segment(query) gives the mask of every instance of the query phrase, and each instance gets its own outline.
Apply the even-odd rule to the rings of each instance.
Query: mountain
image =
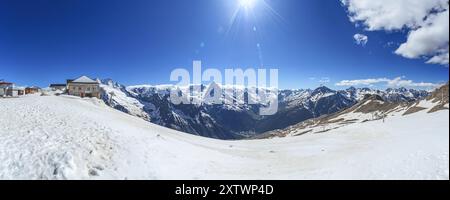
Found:
[[[314,127],[294,128],[286,137],[277,139],[222,141],[188,134],[160,126],[111,108],[102,101],[95,98],[83,98],[65,95],[26,95],[19,98],[0,98],[0,179],[27,179],[38,180],[59,179],[92,180],[139,180],[143,179],[170,180],[186,180],[237,179],[248,180],[263,179],[274,180],[287,179],[298,180],[321,179],[346,180],[399,179],[404,180],[449,179],[449,123],[448,98],[444,91],[435,93],[417,105],[426,109],[404,116],[404,109],[398,111],[392,110],[384,120],[372,120],[370,113],[351,112]],[[146,106],[137,101],[123,106],[129,109]],[[441,104],[443,108],[431,113],[429,109]],[[370,99],[376,102],[383,104],[378,97]],[[361,120],[351,123],[350,119],[359,119],[361,114]],[[358,106],[365,107],[365,102],[360,102]],[[124,88],[112,83],[111,87]],[[128,100],[123,95],[120,100]],[[117,90],[117,97],[122,94]],[[294,136],[309,131],[301,136]]]
[[[282,129],[269,131],[254,137],[255,138],[269,138],[274,137],[297,136],[307,134],[311,134],[329,132],[329,131],[346,127],[352,124],[361,124],[374,121],[380,121],[383,123],[387,118],[396,117],[400,118],[418,113],[425,114],[430,114],[449,109],[449,85],[447,84],[430,93],[426,98],[416,100],[392,101],[396,98],[388,98],[379,95],[379,92],[373,93],[366,93],[358,103],[346,109],[329,115],[325,115],[317,118],[310,119],[300,123]],[[408,96],[408,94],[423,94],[420,92],[416,92],[405,89],[397,89],[399,90],[388,89],[387,93],[391,96]],[[405,94],[395,92],[404,92]]]
[[[285,128],[306,120],[335,113],[355,105],[367,94],[378,94],[388,101],[399,102],[407,102],[424,98],[429,94],[425,91],[407,90],[391,90],[381,91],[377,90],[349,88],[348,90],[336,91],[324,86],[311,90],[282,90],[278,91],[279,104],[277,113],[269,116],[262,116],[258,114],[261,107],[266,105],[260,104],[251,105],[241,102],[237,104],[212,104],[205,100],[211,97],[217,91],[226,91],[222,94],[222,98],[231,99],[235,102],[242,101],[233,93],[228,91],[229,86],[212,83],[208,85],[191,85],[188,89],[199,88],[205,92],[205,96],[197,96],[195,100],[201,102],[197,104],[185,104],[175,105],[170,100],[170,91],[176,86],[168,85],[151,86],[147,85],[133,86],[126,87],[108,78],[100,82],[103,93],[103,99],[107,105],[121,111],[141,118],[147,121],[166,127],[196,135],[220,139],[241,139],[251,137],[272,130]],[[244,95],[244,99],[248,99],[249,91],[245,88],[237,88],[239,94]]]
[[[385,101],[394,102],[409,102],[424,98],[428,96],[429,92],[422,90],[418,90],[402,88],[395,89],[391,88],[389,88],[384,91],[379,90],[375,90],[368,88],[357,88],[351,87],[346,90],[340,92],[342,93],[348,97],[356,100],[359,101],[363,99],[365,95],[369,94],[373,94],[381,96]]]

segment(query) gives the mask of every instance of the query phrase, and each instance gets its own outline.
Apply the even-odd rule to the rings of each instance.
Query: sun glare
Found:
[[[255,3],[256,0],[239,0],[239,2],[240,6],[246,9],[249,9],[253,7]]]

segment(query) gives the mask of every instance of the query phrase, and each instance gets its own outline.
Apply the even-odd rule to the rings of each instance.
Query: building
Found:
[[[25,94],[25,88],[21,87],[18,87],[14,85],[11,86],[13,87],[8,87],[6,91],[6,96],[15,97],[21,96]]]
[[[92,97],[101,98],[101,96],[100,87],[98,82],[86,76],[82,76],[78,78],[73,80],[67,80],[67,93],[70,95],[82,97],[82,98],[87,97]]]
[[[8,82],[0,81],[0,97],[15,97],[20,96],[25,94],[25,88],[16,86],[12,83]]]
[[[41,90],[42,89],[36,86],[32,86],[34,87],[29,87],[25,88],[25,94],[35,94],[40,92]]]
[[[0,97],[4,97],[8,94],[7,93],[8,88],[13,87],[13,83],[6,82],[2,81],[0,81]]]
[[[54,91],[59,91],[57,90],[64,91],[65,91],[67,86],[66,84],[50,84],[49,88],[50,86],[50,90],[51,89]]]

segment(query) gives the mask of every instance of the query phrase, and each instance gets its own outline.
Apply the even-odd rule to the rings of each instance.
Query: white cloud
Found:
[[[403,79],[406,77],[397,77],[393,79],[383,78],[359,79],[360,80],[343,80],[335,84],[337,86],[371,86],[374,84],[379,84],[383,83],[388,87],[396,88],[403,87],[415,87],[434,88],[439,86],[439,84],[423,82],[415,82],[412,80],[407,80]]]
[[[368,30],[398,30],[406,27],[411,28],[421,26],[423,19],[429,15],[431,10],[441,10],[449,6],[448,5],[447,0],[394,0],[396,1],[388,0],[341,0],[342,4],[348,8],[350,20],[356,23],[362,23],[366,26]]]
[[[364,46],[367,44],[368,40],[368,36],[361,34],[357,33],[359,34],[355,34],[354,36],[354,39],[356,43],[356,44]]]
[[[409,58],[419,58],[422,56],[434,56],[427,62],[432,63],[448,64],[449,60],[448,61],[449,46],[448,48],[449,40],[449,10],[436,14],[429,15],[423,26],[417,29],[410,32],[408,38],[407,42],[402,44],[395,52],[395,53],[403,56]]]
[[[368,79],[350,80],[343,80],[337,83],[336,82],[336,86],[367,86],[378,83],[382,82],[386,82],[390,80],[386,78],[379,78],[377,79]]]
[[[420,58],[424,57],[429,58],[427,63],[440,64],[449,64],[448,54],[449,52],[448,46],[449,40],[449,7],[448,0],[362,0],[341,0],[342,4],[348,8],[349,17],[351,21],[357,24],[361,24],[369,31],[383,30],[388,31],[396,31],[405,30],[409,31],[407,42],[403,43],[394,53],[409,58]]]
[[[322,77],[318,82],[322,84],[328,83],[332,80],[328,77]]]
[[[444,65],[449,63],[449,54],[447,49],[447,53],[440,54],[433,57],[427,61],[427,63],[434,64],[439,64]]]
[[[399,87],[436,87],[440,85],[438,84],[421,82],[414,82],[411,80],[404,80],[403,77],[398,77],[394,79],[387,82],[387,86],[390,87],[398,88]]]

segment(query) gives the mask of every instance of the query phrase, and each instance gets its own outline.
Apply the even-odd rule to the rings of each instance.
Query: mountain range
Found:
[[[384,123],[386,118],[391,118],[394,116],[398,116],[406,121],[408,116],[419,113],[424,115],[435,113],[444,110],[448,110],[449,96],[449,83],[433,91],[425,99],[414,101],[389,101],[377,94],[366,94],[358,103],[347,109],[331,114],[312,119],[281,129],[271,131],[255,136],[254,139],[279,137],[298,136],[306,134],[318,134],[328,132],[337,129],[341,129],[352,124],[363,124],[371,122],[380,121]],[[399,91],[407,92],[407,90],[400,89]],[[414,91],[409,91],[413,94],[414,94]],[[398,122],[402,124],[406,122]],[[399,98],[393,98],[396,100]]]
[[[141,118],[145,120],[162,126],[196,135],[213,138],[230,140],[231,139],[243,139],[278,129],[282,129],[307,120],[336,113],[353,106],[364,99],[365,95],[376,95],[388,102],[411,102],[426,98],[430,93],[426,91],[402,88],[382,90],[375,90],[368,88],[356,88],[352,87],[345,90],[333,90],[324,86],[314,89],[294,89],[278,91],[278,98],[279,102],[278,111],[275,115],[263,116],[258,114],[259,108],[265,105],[257,104],[253,105],[247,104],[210,104],[206,103],[196,104],[185,104],[175,105],[170,100],[170,91],[176,87],[172,85],[162,85],[156,86],[144,85],[127,87],[109,79],[101,80],[102,98],[107,105],[121,111]],[[208,94],[218,89],[224,89],[228,87],[212,83],[208,85],[189,86],[190,88],[199,87]],[[222,94],[236,100],[235,94],[225,93]],[[242,94],[248,97],[248,91],[242,87]],[[205,95],[199,100],[204,101]]]

